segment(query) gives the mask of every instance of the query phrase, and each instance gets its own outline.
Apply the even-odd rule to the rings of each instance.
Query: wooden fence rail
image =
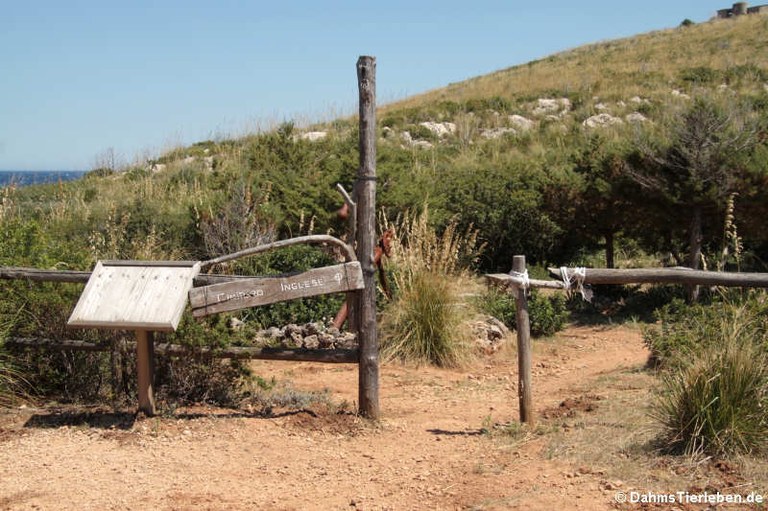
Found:
[[[73,283],[86,284],[92,273],[88,271],[46,270],[42,269],[19,267],[0,267],[0,280],[23,280],[43,282],[68,283]],[[227,282],[232,282],[242,280],[252,279],[254,276],[227,275],[214,274],[200,274],[194,278],[194,286],[198,287]]]
[[[193,347],[168,343],[154,344],[154,350],[157,354],[173,356],[187,356],[191,355],[211,358],[232,359],[251,359],[318,362],[333,363],[355,363],[358,359],[358,349],[298,349],[263,347],[229,347],[225,348]],[[109,343],[96,343],[79,340],[57,340],[41,338],[23,338],[13,337],[5,340],[5,346],[20,348],[41,348],[53,350],[99,352],[108,352],[115,348]],[[130,350],[136,350],[136,342],[120,342],[121,349]]]
[[[587,285],[648,284],[670,284],[739,287],[768,288],[768,273],[736,273],[701,271],[684,268],[634,269],[619,269],[549,268],[550,275],[563,280],[540,280],[528,278],[524,256],[513,256],[513,270],[508,274],[489,274],[485,276],[489,283],[508,289],[516,296],[517,307],[518,373],[519,378],[518,395],[521,422],[532,424],[534,420],[532,408],[531,357],[530,327],[525,292],[527,288],[572,289]]]

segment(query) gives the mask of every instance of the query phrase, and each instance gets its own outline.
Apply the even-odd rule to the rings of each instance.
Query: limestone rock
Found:
[[[429,121],[419,123],[419,125],[427,129],[433,133],[437,136],[441,138],[455,133],[457,128],[455,123],[447,122],[438,123]]]
[[[313,131],[302,134],[300,138],[307,141],[314,142],[327,138],[329,132],[323,131]]]
[[[571,107],[571,101],[567,98],[539,98],[532,112],[535,115],[539,115],[556,114],[563,115],[570,111]]]
[[[630,123],[640,123],[647,122],[649,121],[647,117],[646,117],[642,114],[638,112],[633,112],[625,116],[625,120]]]
[[[482,130],[480,134],[482,138],[491,139],[497,139],[502,137],[506,135],[512,135],[516,134],[516,130],[514,128],[504,127],[497,127],[499,128],[486,129]]]
[[[517,114],[509,116],[509,123],[515,128],[521,131],[527,131],[533,128],[535,124],[533,121],[523,116]]]
[[[491,316],[484,316],[482,319],[475,321],[470,324],[476,344],[487,354],[492,354],[499,350],[505,341],[510,332],[508,328],[499,320]]]
[[[597,115],[590,117],[582,123],[584,127],[589,128],[599,128],[606,127],[614,125],[623,124],[623,122],[620,118],[612,116],[606,113],[602,113]]]

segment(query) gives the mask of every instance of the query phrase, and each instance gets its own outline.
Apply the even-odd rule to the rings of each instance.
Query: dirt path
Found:
[[[389,366],[382,368],[381,407],[384,419],[374,426],[353,416],[326,411],[302,412],[262,418],[225,410],[198,409],[178,410],[174,416],[124,422],[126,417],[106,414],[84,417],[73,425],[60,425],[44,410],[0,411],[0,509],[257,509],[278,510],[301,509],[486,509],[615,509],[614,492],[604,483],[607,476],[592,467],[578,466],[548,455],[547,420],[540,413],[558,406],[565,399],[581,396],[607,376],[642,367],[648,357],[638,331],[626,328],[603,329],[582,327],[569,329],[552,341],[537,341],[534,356],[534,399],[543,432],[519,431],[514,435],[490,433],[495,425],[517,420],[516,356],[512,350],[494,356],[465,371]],[[265,378],[290,379],[298,389],[329,389],[334,401],[355,402],[357,385],[356,367],[299,363],[256,362],[255,371]]]

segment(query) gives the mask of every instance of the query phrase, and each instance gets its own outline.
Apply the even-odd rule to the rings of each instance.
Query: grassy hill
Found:
[[[439,101],[456,101],[460,102],[497,97],[510,101],[521,101],[552,94],[587,94],[615,100],[639,95],[652,98],[667,95],[672,88],[688,89],[703,82],[718,84],[743,85],[745,91],[755,92],[761,79],[765,83],[768,64],[768,41],[765,36],[768,25],[768,16],[753,15],[727,20],[718,20],[588,45],[454,84],[400,101],[387,106],[386,110],[419,107]],[[690,70],[705,68],[712,71],[699,76]]]
[[[415,96],[380,108],[379,198],[382,214],[391,218],[403,211],[430,207],[432,221],[439,230],[457,217],[461,228],[475,227],[489,247],[481,264],[485,270],[507,266],[512,253],[524,253],[540,264],[574,262],[606,250],[616,239],[627,257],[639,249],[679,254],[685,249],[684,219],[662,220],[671,206],[626,182],[626,169],[642,145],[662,147],[674,131],[671,127],[700,97],[722,109],[746,111],[752,118],[765,121],[768,96],[768,17],[756,15],[720,20],[589,45]],[[21,230],[16,236],[44,236],[46,251],[6,250],[0,264],[65,264],[71,267],[87,267],[100,257],[207,258],[262,240],[314,231],[340,233],[344,227],[333,215],[341,203],[335,183],[351,187],[357,167],[356,119],[340,119],[311,127],[312,135],[288,122],[270,132],[232,140],[205,141],[168,152],[156,160],[124,169],[96,169],[83,181],[57,186],[34,187],[4,192],[0,221]],[[757,170],[764,156],[759,150],[756,159],[739,163],[750,176],[750,193],[743,193],[735,207],[736,222],[758,260],[766,242],[758,221],[762,196],[754,192],[765,179]],[[709,210],[704,229],[712,241],[708,249],[716,252],[722,242],[724,204]],[[651,230],[642,222],[652,218],[668,225]]]

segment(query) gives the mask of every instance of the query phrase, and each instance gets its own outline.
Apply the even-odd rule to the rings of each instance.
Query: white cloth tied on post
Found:
[[[561,277],[566,288],[567,289],[572,289],[575,284],[575,289],[579,292],[584,300],[591,302],[593,295],[593,291],[589,288],[584,286],[584,282],[586,275],[586,267],[578,267],[574,268],[572,275],[568,275],[568,267],[560,267]]]
[[[520,284],[514,283],[527,292],[530,288],[530,280],[527,268],[523,272],[511,271],[510,274],[513,278],[519,279],[522,281]]]

